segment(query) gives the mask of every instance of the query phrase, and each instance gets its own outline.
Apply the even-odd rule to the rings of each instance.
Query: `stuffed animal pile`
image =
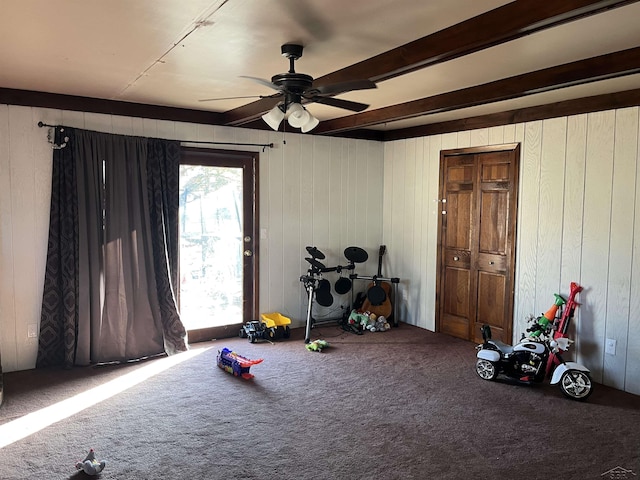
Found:
[[[347,322],[359,329],[374,332],[383,332],[391,328],[384,315],[379,317],[374,313],[366,311],[362,312],[355,309],[351,311]]]

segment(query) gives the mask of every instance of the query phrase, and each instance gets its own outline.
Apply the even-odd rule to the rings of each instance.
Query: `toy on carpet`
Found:
[[[378,317],[375,313],[367,311],[362,312],[355,309],[351,311],[348,320],[349,324],[361,330],[367,330],[373,332],[390,330],[390,325],[384,316]]]
[[[381,315],[375,319],[373,323],[368,326],[369,330],[373,332],[383,332],[389,330],[391,327],[384,316]]]
[[[369,322],[369,313],[360,312],[354,308],[350,313],[348,319],[348,323],[358,329],[365,329]]]
[[[92,475],[96,475],[102,471],[106,465],[105,461],[98,461],[95,457],[95,453],[93,449],[90,449],[85,459],[81,462],[76,463],[76,470],[83,470],[85,474]]]
[[[282,338],[286,339],[290,338],[291,330],[290,328],[291,320],[287,317],[277,312],[261,314],[261,320],[253,320],[245,323],[240,330],[240,338],[248,338],[252,344],[261,339],[270,342],[278,338]]]
[[[241,376],[242,378],[249,379],[255,376],[249,372],[250,366],[261,363],[264,359],[251,360],[236,353],[225,347],[220,351],[218,352],[217,361],[217,365],[222,369],[235,376]]]
[[[305,345],[308,350],[311,351],[318,352],[322,352],[323,349],[328,347],[329,345],[327,341],[319,339],[317,339]]]

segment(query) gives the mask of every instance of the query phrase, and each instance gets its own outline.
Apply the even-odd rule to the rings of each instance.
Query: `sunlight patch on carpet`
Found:
[[[178,354],[153,361],[147,365],[74,396],[52,405],[31,413],[0,426],[0,448],[4,447],[29,436],[55,423],[67,418],[114,396],[141,383],[146,380],[172,367],[203,353],[212,347],[193,348]]]

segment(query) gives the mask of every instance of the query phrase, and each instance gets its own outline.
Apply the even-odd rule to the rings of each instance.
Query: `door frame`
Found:
[[[236,324],[192,330],[188,332],[189,342],[192,343],[210,340],[214,338],[225,338],[238,336],[239,330],[242,324],[257,317],[259,306],[259,190],[259,152],[189,147],[181,147],[181,164],[194,165],[205,165],[239,168],[243,168],[243,188],[249,188],[249,192],[244,192],[244,198],[252,201],[243,201],[243,217],[245,221],[243,236],[251,236],[251,245],[244,245],[244,249],[252,250],[252,256],[243,256],[243,322]]]
[[[508,344],[513,341],[513,319],[515,300],[517,231],[518,202],[520,183],[521,144],[519,142],[503,144],[440,150],[438,201],[440,206],[437,231],[437,264],[436,268],[437,276],[441,277],[444,261],[442,251],[442,230],[443,216],[440,210],[444,210],[443,204],[444,176],[445,157],[461,155],[474,155],[497,152],[513,152],[515,157],[514,174],[515,183],[513,191],[513,201],[511,205],[509,230],[508,235],[513,238],[513,244],[509,251],[510,277],[511,286],[508,299],[508,310],[511,314],[511,321],[508,325]],[[436,283],[435,316],[435,327],[437,333],[441,331],[441,282],[440,278]],[[475,322],[470,320],[468,338],[472,341],[474,337],[472,330]]]

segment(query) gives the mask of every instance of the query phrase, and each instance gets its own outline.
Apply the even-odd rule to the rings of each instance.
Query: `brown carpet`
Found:
[[[565,399],[558,388],[547,385],[524,386],[481,380],[474,371],[475,353],[474,344],[402,324],[388,332],[353,335],[327,324],[313,330],[313,338],[323,337],[332,345],[320,354],[307,351],[302,340],[303,330],[295,330],[291,339],[269,344],[235,338],[194,345],[191,353],[204,346],[210,348],[116,395],[0,449],[0,478],[4,480],[90,478],[113,479],[388,479],[605,479],[624,469],[629,478],[640,477],[640,397],[599,385],[585,404]],[[171,357],[118,366],[5,373],[4,384],[5,405],[0,409],[0,444],[7,428],[24,415],[134,371],[141,371],[175,358]],[[226,346],[249,358],[264,358],[264,363],[250,367],[256,378],[249,381],[229,375],[216,366],[216,351]],[[99,477],[88,477],[74,469],[91,446],[107,465]]]

